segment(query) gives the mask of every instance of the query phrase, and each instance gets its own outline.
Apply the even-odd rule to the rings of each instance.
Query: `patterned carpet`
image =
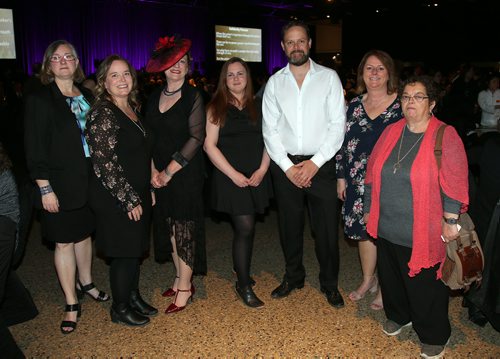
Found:
[[[375,312],[368,307],[374,296],[369,294],[357,304],[347,298],[348,293],[356,288],[361,276],[356,247],[345,240],[340,240],[341,263],[339,288],[346,302],[346,307],[338,310],[330,306],[319,290],[317,261],[314,252],[314,243],[308,229],[305,235],[304,262],[307,274],[305,287],[280,300],[271,299],[270,293],[280,282],[285,268],[279,242],[275,211],[271,211],[257,226],[252,268],[257,284],[254,290],[266,304],[263,309],[255,310],[245,307],[238,299],[233,291],[234,280],[231,270],[231,228],[229,222],[206,219],[208,267],[208,276],[195,277],[196,295],[194,302],[183,311],[172,315],[162,314],[170,300],[161,296],[162,291],[170,285],[174,275],[172,263],[158,264],[150,257],[144,261],[141,271],[141,290],[143,297],[159,308],[160,312],[147,327],[131,328],[111,323],[109,316],[110,303],[97,303],[86,297],[82,303],[83,311],[75,333],[64,337],[58,329],[62,318],[64,302],[53,265],[53,253],[40,239],[38,222],[34,224],[24,261],[17,271],[32,295],[40,313],[34,320],[10,327],[13,334],[27,358],[419,358],[419,339],[410,327],[396,337],[388,337],[380,329],[385,317],[383,311]],[[452,297],[450,303],[452,334],[445,358],[500,358],[500,334],[489,325],[482,329],[468,321],[466,310],[461,307],[461,297]],[[95,258],[93,268],[94,282],[109,293],[108,268],[103,259]]]

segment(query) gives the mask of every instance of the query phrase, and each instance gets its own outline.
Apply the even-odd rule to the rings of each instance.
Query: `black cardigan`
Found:
[[[81,208],[87,203],[89,178],[88,173],[88,166],[83,147],[81,133],[75,116],[71,111],[66,101],[66,97],[62,94],[57,85],[53,82],[27,97],[25,104],[25,146],[28,169],[33,180],[42,179],[48,180],[58,198],[61,209],[66,210]],[[81,92],[91,105],[94,99],[91,93],[83,87],[79,87]],[[37,190],[36,205],[41,209],[41,196]]]

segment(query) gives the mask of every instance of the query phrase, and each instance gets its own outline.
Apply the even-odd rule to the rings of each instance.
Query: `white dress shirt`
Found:
[[[310,59],[310,67],[300,89],[288,65],[274,74],[268,81],[264,92],[262,109],[263,115],[263,136],[267,151],[272,160],[286,172],[293,164],[286,154],[297,155],[312,155],[312,161],[319,167],[332,158],[342,145],[345,131],[345,105],[342,85],[337,73],[333,70],[318,64]]]
[[[498,89],[493,92],[488,89],[481,91],[478,95],[478,103],[482,111],[481,118],[481,126],[488,127],[496,127],[498,121],[500,117],[500,109],[495,109],[495,106],[500,105],[500,89]]]

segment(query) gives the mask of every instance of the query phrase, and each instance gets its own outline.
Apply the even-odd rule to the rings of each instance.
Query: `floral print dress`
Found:
[[[344,178],[346,181],[346,198],[342,210],[342,215],[344,222],[344,232],[350,239],[359,240],[370,238],[366,232],[366,226],[363,220],[363,206],[364,182],[367,166],[368,159],[374,146],[382,132],[388,125],[400,120],[403,116],[399,98],[396,98],[394,102],[382,113],[374,119],[369,118],[364,108],[362,101],[363,95],[360,95],[351,100],[346,115],[346,132],[343,144],[336,156],[336,162],[337,178]]]

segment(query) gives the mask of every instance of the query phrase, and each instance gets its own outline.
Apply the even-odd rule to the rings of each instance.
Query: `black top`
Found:
[[[90,206],[96,214],[96,245],[98,250],[108,257],[140,257],[147,249],[149,244],[149,230],[151,207],[150,180],[151,148],[150,133],[139,120],[135,122],[124,114],[119,108],[109,101],[104,101],[90,111],[86,135],[90,150],[95,176],[92,177],[90,185]],[[143,215],[138,223],[129,219],[127,213],[140,204],[143,209]]]
[[[205,175],[204,162],[202,148],[205,138],[206,115],[203,100],[198,90],[185,82],[182,88],[181,98],[169,109],[163,113],[159,111],[159,101],[162,89],[158,89],[151,94],[146,109],[146,118],[148,125],[155,135],[153,151],[153,158],[156,168],[161,171],[165,169],[172,159],[176,160],[183,168],[177,172],[167,186],[156,191],[164,216],[174,219],[193,219],[194,213],[199,206]]]
[[[182,88],[181,97],[171,108],[164,112],[160,112],[159,104],[162,88],[156,89],[149,97],[146,109],[146,121],[155,135],[153,151],[153,157],[156,168],[161,171],[165,169],[172,159],[176,160],[182,167],[172,178],[166,186],[156,190],[156,205],[154,209],[154,237],[155,259],[160,262],[168,260],[171,256],[170,228],[167,224],[173,222],[183,227],[176,235],[176,240],[183,239],[177,242],[177,252],[186,263],[191,266],[194,258],[194,274],[206,274],[206,264],[204,221],[203,187],[205,178],[204,158],[202,148],[205,138],[206,115],[203,100],[199,90],[185,82]]]
[[[55,82],[53,82],[30,95],[26,98],[25,109],[25,141],[27,164],[32,179],[47,179],[58,197],[60,208],[64,210],[69,210],[83,207],[87,203],[88,191],[88,170],[82,142],[81,132],[75,116],[71,111],[66,101],[66,97],[62,94]],[[93,95],[86,89],[80,86],[79,89],[89,103],[93,103]],[[41,208],[41,198],[38,190],[35,203]]]
[[[255,105],[259,115],[256,123],[252,123],[247,109],[240,110],[233,106],[229,107],[224,125],[219,130],[219,135],[217,146],[229,163],[239,172],[249,178],[261,165],[264,147],[262,128],[261,104],[259,100]],[[258,213],[263,213],[269,205],[269,200],[272,195],[270,178],[267,172],[259,186],[255,187],[251,186],[241,188],[234,184],[231,179],[214,167],[212,186],[212,206],[215,210],[235,215],[242,215]]]

